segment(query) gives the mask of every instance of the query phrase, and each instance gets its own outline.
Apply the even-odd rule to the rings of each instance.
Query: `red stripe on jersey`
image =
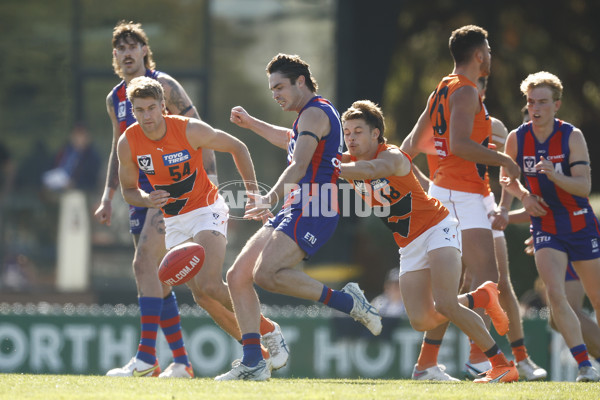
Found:
[[[116,93],[118,98],[120,102],[126,101],[127,100],[126,91],[126,86],[122,85],[117,91]],[[119,129],[122,134],[127,128],[128,127],[126,118],[119,122]],[[116,114],[118,111],[118,109],[113,111],[115,111]]]
[[[551,139],[549,143],[549,154],[561,154],[563,151],[562,143],[563,139],[563,132],[558,129],[556,133]],[[569,218],[571,225],[572,232],[582,229],[586,226],[586,219],[584,214],[577,215],[573,215],[573,211],[568,213]],[[561,204],[565,205],[565,208],[569,211],[568,204],[573,204],[575,201],[572,194],[555,185],[557,196]]]
[[[325,146],[325,142],[324,140],[320,140],[318,145],[314,153],[311,161],[312,169],[312,173],[311,182],[314,182],[319,169],[319,165],[322,159],[322,156],[324,152]]]
[[[532,131],[530,130],[525,134],[523,145],[523,156],[536,156],[536,150],[535,139]],[[555,222],[552,210],[549,208],[543,206],[547,213],[545,217],[541,219],[541,227],[545,232],[556,233]],[[539,185],[539,181],[537,177],[528,176],[527,179],[531,193],[541,196],[541,190]]]

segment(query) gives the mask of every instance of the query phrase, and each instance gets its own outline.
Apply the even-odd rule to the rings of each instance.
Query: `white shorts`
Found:
[[[497,205],[495,202],[495,197],[493,192],[490,192],[489,196],[484,197],[483,200],[490,223],[494,222],[492,216],[491,218],[491,213],[493,213],[497,207]],[[500,237],[504,237],[504,231],[500,230],[496,230],[492,229],[493,237],[494,239]]]
[[[199,232],[206,230],[216,231],[227,237],[227,228],[229,207],[226,204],[222,196],[219,194],[217,200],[211,205],[194,210],[187,213],[171,217],[165,218],[165,231],[166,229],[165,242],[166,248],[169,249],[192,238]]]
[[[464,230],[478,228],[491,229],[491,224],[488,218],[488,214],[485,206],[483,202],[483,196],[479,194],[459,191],[446,189],[432,184],[429,189],[429,195],[436,198],[442,202],[442,203],[459,222],[459,230]]]
[[[399,250],[400,258],[400,276],[407,272],[430,268],[428,257],[428,252],[439,248],[448,247],[454,247],[461,251],[461,234],[458,228],[458,221],[450,215],[426,231],[407,245]]]

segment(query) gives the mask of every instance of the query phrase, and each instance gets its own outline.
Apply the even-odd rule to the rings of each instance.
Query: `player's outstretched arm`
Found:
[[[405,176],[411,171],[411,163],[407,157],[398,150],[391,149],[379,153],[376,159],[370,160],[361,160],[353,162],[342,163],[340,176],[347,180],[359,180],[383,178],[390,176]]]
[[[237,106],[232,108],[230,116],[230,121],[235,124],[243,128],[249,129],[270,142],[274,145],[283,149],[287,149],[288,144],[290,137],[290,129],[285,128],[270,124],[252,116],[241,106]]]

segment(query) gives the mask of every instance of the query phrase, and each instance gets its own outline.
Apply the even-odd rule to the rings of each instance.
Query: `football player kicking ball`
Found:
[[[203,246],[206,251],[203,267],[194,278],[187,283],[193,293],[195,301],[208,312],[216,323],[239,342],[241,334],[233,312],[228,289],[222,278],[222,267],[225,257],[228,208],[216,187],[208,178],[202,164],[202,148],[231,153],[248,192],[258,192],[253,164],[248,150],[245,144],[225,132],[217,130],[197,119],[165,114],[164,87],[157,81],[146,76],[132,79],[127,88],[127,96],[131,103],[137,122],[129,127],[118,141],[119,177],[124,199],[131,205],[161,209],[165,220],[165,244],[167,250],[190,239]],[[260,332],[269,351],[261,345],[263,356],[269,360],[271,368],[276,369],[283,367],[287,363],[288,351],[279,325],[260,315]],[[154,190],[148,194],[138,187],[138,178],[140,170],[146,174]],[[142,330],[145,324],[158,324],[158,320],[144,321]],[[156,334],[150,340],[156,340]]]
[[[381,207],[385,215],[382,219],[391,230],[400,250],[400,283],[403,300],[412,326],[419,331],[430,330],[449,320],[457,326],[481,348],[490,361],[492,368],[481,378],[474,381],[480,383],[518,381],[519,375],[513,362],[509,363],[487,330],[482,319],[472,308],[484,308],[491,318],[497,330],[505,332],[508,328],[508,319],[499,304],[496,284],[489,280],[470,293],[458,295],[461,272],[461,257],[460,234],[457,228],[457,222],[437,199],[428,196],[418,182],[412,170],[411,158],[394,145],[388,145],[384,136],[384,117],[378,106],[369,101],[356,101],[342,116],[344,138],[348,151],[342,156],[341,177],[349,181],[370,207]]]

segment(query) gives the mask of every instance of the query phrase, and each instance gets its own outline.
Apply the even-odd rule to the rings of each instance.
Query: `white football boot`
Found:
[[[412,374],[412,379],[415,380],[445,381],[460,381],[445,372],[445,367],[438,365],[433,366],[422,371],[418,370],[415,363]]]
[[[381,317],[377,309],[369,303],[365,297],[363,292],[356,283],[351,282],[345,285],[342,291],[349,294],[353,297],[354,303],[350,315],[353,319],[359,322],[369,329],[373,335],[378,336],[381,332],[382,328]]]
[[[243,364],[238,360],[234,361],[232,369],[226,373],[218,376],[214,379],[218,381],[235,380],[265,381],[271,377],[270,369],[265,360],[263,358],[255,367],[249,367]]]
[[[275,327],[273,331],[262,335],[261,340],[262,344],[268,349],[270,355],[269,359],[273,370],[279,369],[285,366],[289,357],[289,350],[286,342],[282,334],[280,326],[275,321],[271,321]]]
[[[193,369],[191,365],[186,365],[182,363],[177,363],[173,362],[157,377],[162,378],[193,378],[194,374]]]
[[[135,357],[133,357],[124,367],[111,369],[107,372],[106,376],[121,377],[156,377],[160,374],[161,370],[157,360],[155,361],[154,365],[145,362]]]

